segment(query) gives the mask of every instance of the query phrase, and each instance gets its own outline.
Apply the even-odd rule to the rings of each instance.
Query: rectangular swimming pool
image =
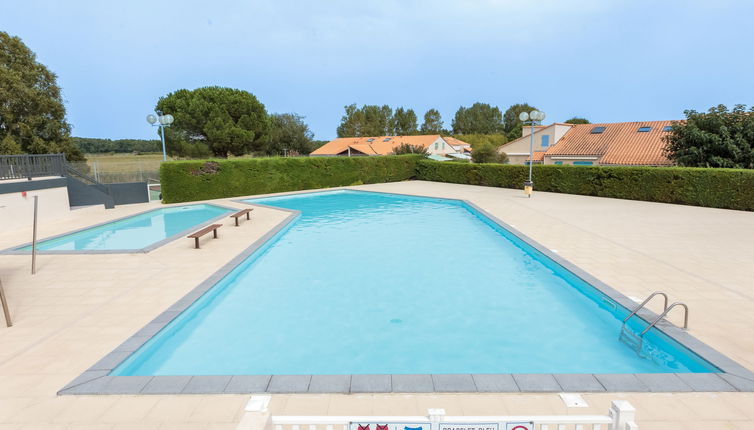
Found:
[[[209,204],[191,204],[157,209],[63,235],[38,242],[36,247],[40,251],[67,252],[74,251],[94,252],[101,251],[139,251],[153,246],[209,221],[231,212],[231,209]],[[31,244],[15,249],[19,251],[31,251]]]
[[[110,375],[332,375],[365,374],[523,374],[706,373],[720,370],[657,329],[647,332],[641,353],[618,341],[622,319],[629,312],[598,290],[462,201],[354,191],[334,191],[246,200],[255,203],[302,211],[301,216],[241,263],[113,370]],[[630,324],[637,331],[647,324],[637,317]]]

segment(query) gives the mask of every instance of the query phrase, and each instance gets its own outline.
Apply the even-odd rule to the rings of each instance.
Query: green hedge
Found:
[[[595,167],[540,165],[533,168],[534,190],[646,201],[754,211],[754,170],[730,169],[631,167]],[[462,164],[422,160],[417,163],[417,179],[432,181],[511,188],[523,188],[523,182],[528,178],[528,166],[491,164]]]
[[[362,184],[400,181],[414,178],[416,171],[416,163],[422,157],[417,155],[406,155],[402,156],[358,157],[315,157],[259,158],[223,160],[180,161],[161,163],[160,176],[163,199],[164,203],[171,203],[290,191]]]

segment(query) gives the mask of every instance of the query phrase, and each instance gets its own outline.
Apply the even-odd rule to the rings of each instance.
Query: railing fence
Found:
[[[287,416],[265,415],[269,401],[268,396],[252,396],[246,408],[247,413],[241,424],[247,423],[249,428],[257,430],[393,430],[415,429],[426,430],[552,430],[639,430],[635,420],[635,409],[630,403],[624,400],[613,401],[607,415],[520,416],[447,416],[444,409],[428,409],[426,416]]]
[[[36,177],[65,176],[65,172],[66,162],[64,154],[24,154],[22,155],[4,155],[0,156],[0,179],[26,179],[30,180]]]

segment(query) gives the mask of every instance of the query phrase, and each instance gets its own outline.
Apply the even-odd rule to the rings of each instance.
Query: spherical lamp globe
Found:
[[[149,114],[146,118],[147,122],[151,125],[153,125],[156,123],[157,119],[157,117],[153,114]]]
[[[527,121],[529,118],[529,114],[526,112],[522,112],[519,114],[519,118],[523,123],[523,121]]]

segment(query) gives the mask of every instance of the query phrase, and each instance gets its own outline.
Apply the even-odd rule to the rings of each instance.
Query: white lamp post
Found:
[[[163,115],[161,111],[154,111],[158,115],[152,114],[147,115],[146,119],[149,124],[153,126],[158,126],[160,130],[161,136],[163,155],[163,161],[166,161],[166,152],[164,132],[164,128],[170,126],[174,122],[174,118],[171,114]]]
[[[541,121],[545,118],[545,114],[537,109],[529,113],[525,112],[520,113],[519,118],[525,124],[528,120],[531,126],[530,141],[530,148],[529,169],[528,180],[524,184],[524,188],[525,194],[529,197],[531,197],[533,189],[532,173],[533,161],[533,145],[534,127],[537,122]]]

